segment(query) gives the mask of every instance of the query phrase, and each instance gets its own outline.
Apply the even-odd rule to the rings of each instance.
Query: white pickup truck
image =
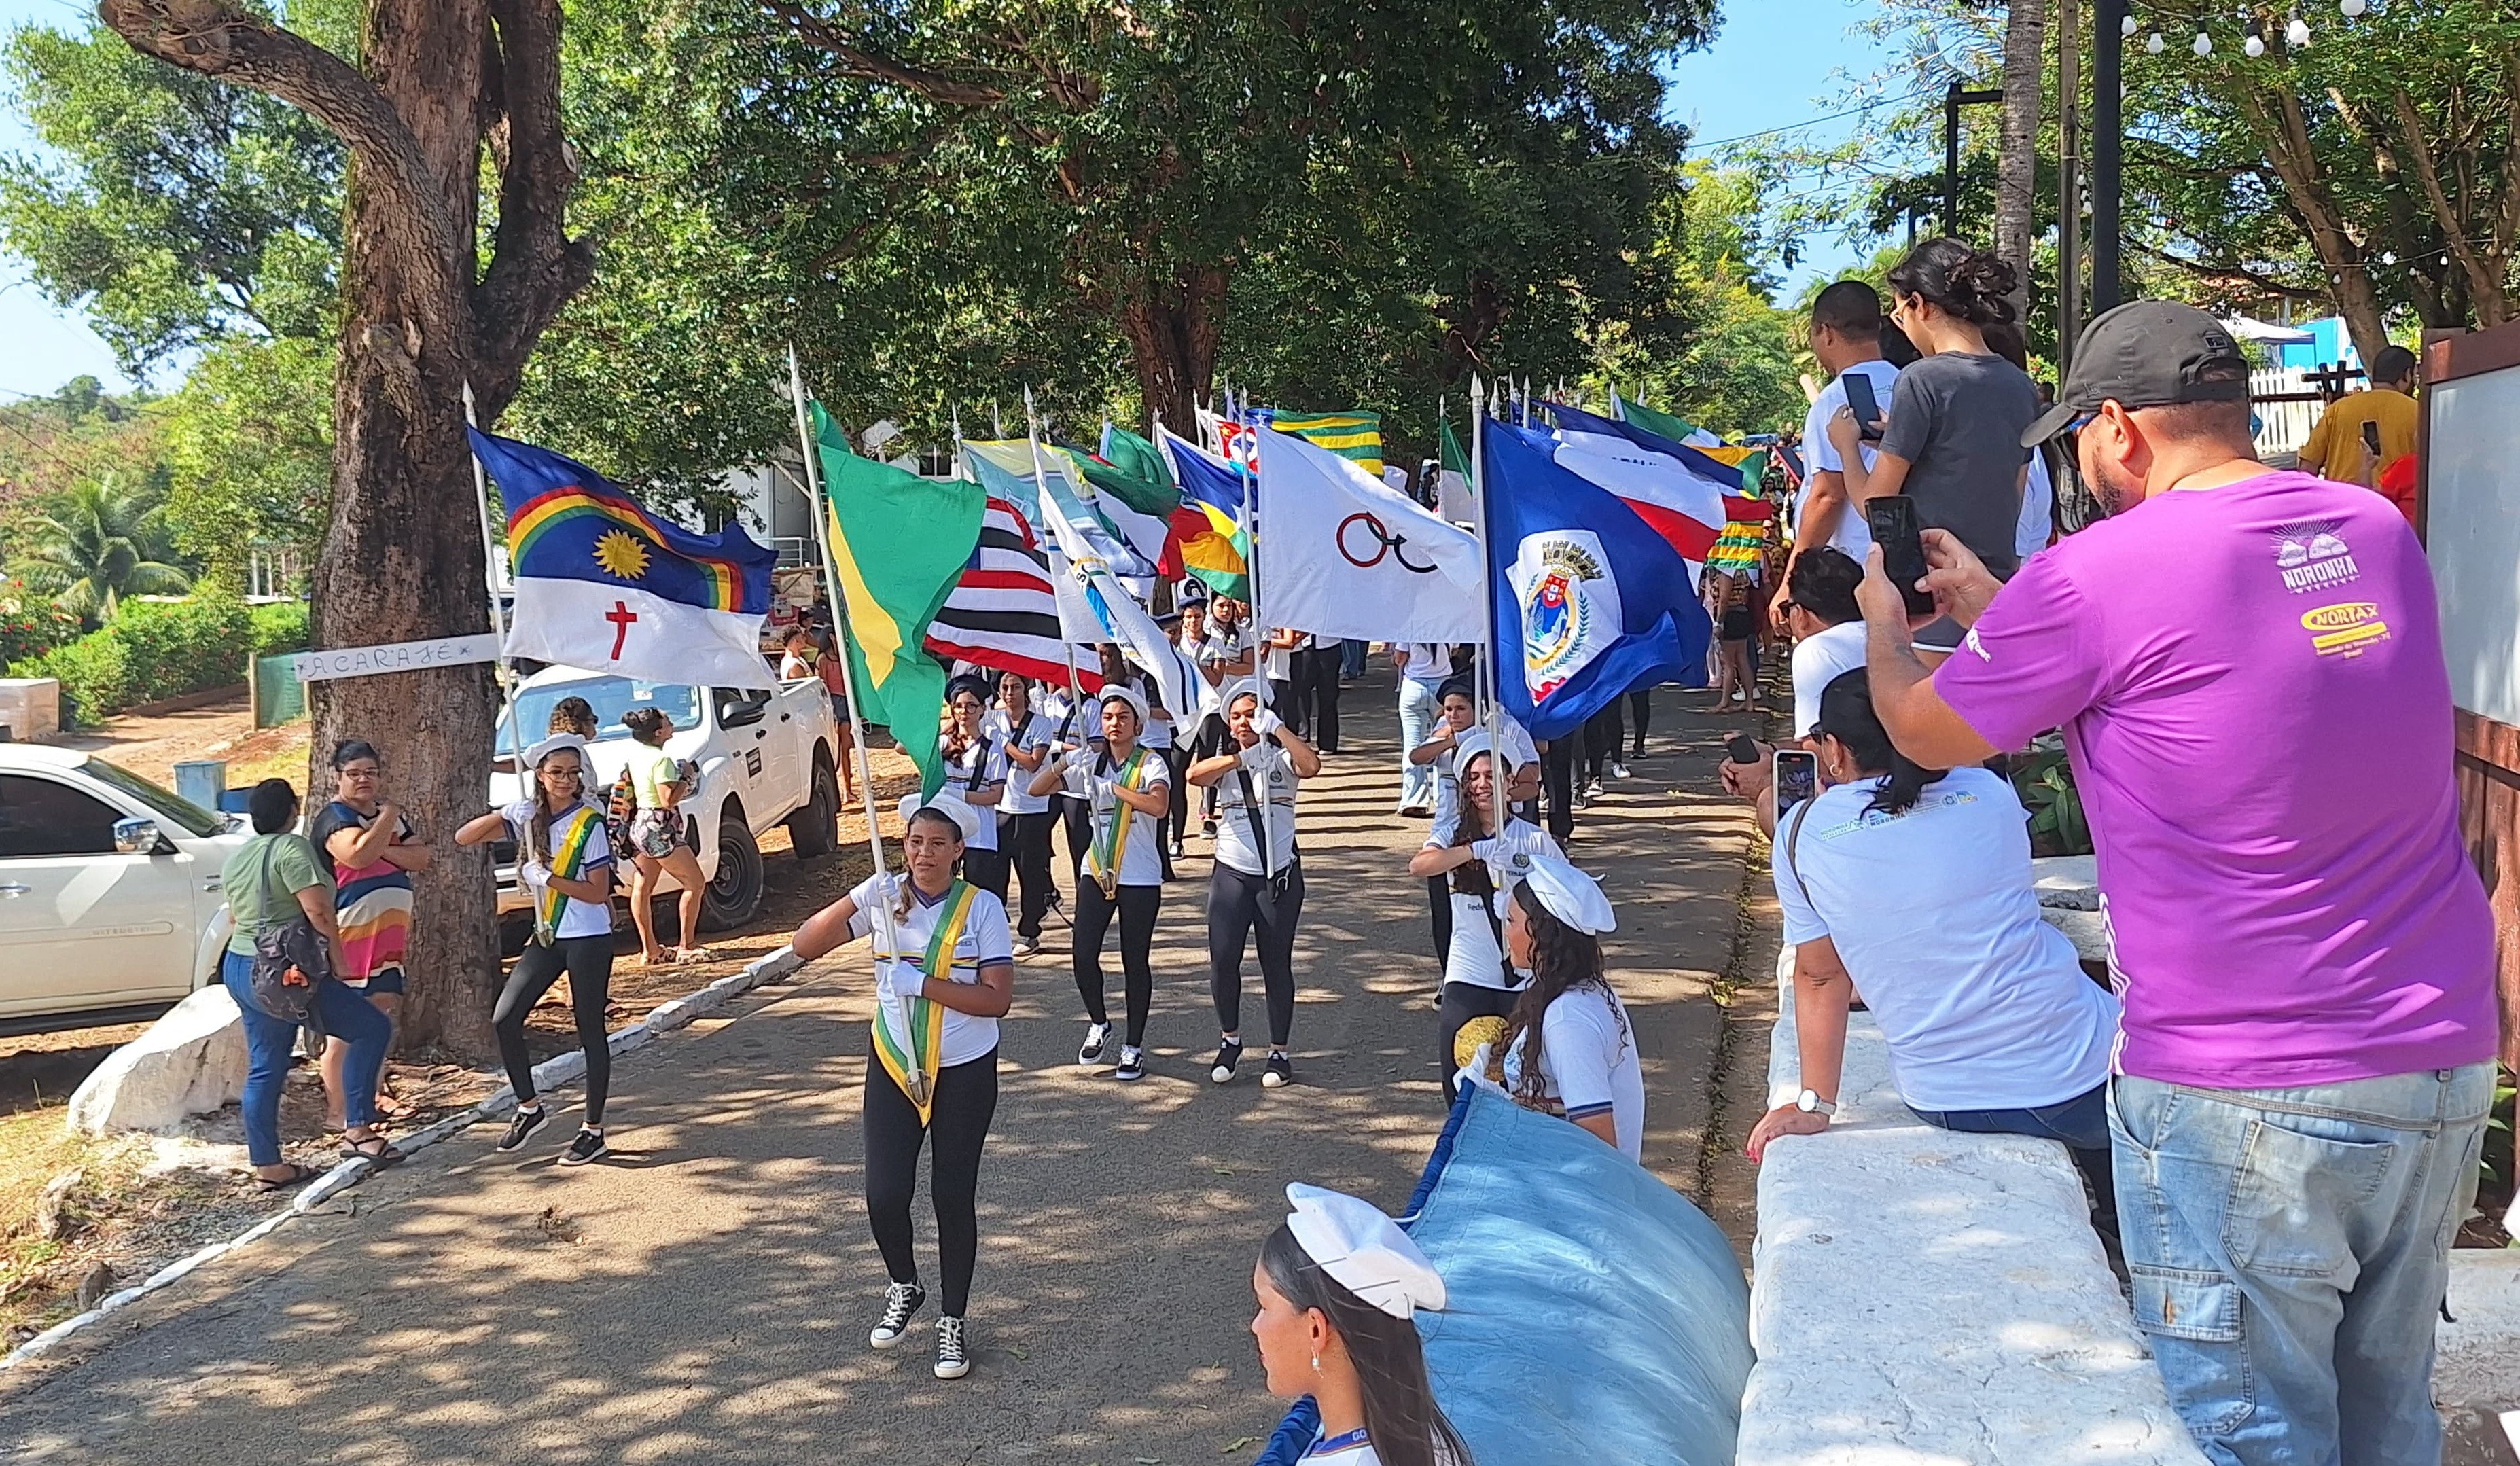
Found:
[[[645,683],[614,674],[553,666],[534,674],[518,689],[514,724],[503,710],[497,735],[502,750],[510,748],[512,726],[529,745],[544,736],[554,709],[564,697],[583,697],[594,710],[601,729],[590,748],[589,799],[603,801],[627,762],[634,743],[621,719],[633,708],[652,705],[666,713],[676,731],[664,746],[668,753],[698,766],[698,785],[678,806],[685,814],[685,837],[707,879],[700,917],[704,930],[725,930],[751,920],[762,902],[765,870],[756,836],[784,822],[798,858],[826,856],[835,849],[839,809],[838,735],[831,701],[820,680],[791,681],[773,690]],[[524,914],[529,903],[514,876],[515,847],[504,840],[495,847],[502,916]],[[521,796],[513,757],[502,755],[489,781],[492,803],[501,806]],[[659,893],[680,888],[666,875]]]

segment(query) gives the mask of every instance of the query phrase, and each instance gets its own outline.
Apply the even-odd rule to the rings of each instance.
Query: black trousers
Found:
[[[977,1252],[976,1191],[980,1160],[998,1098],[997,1050],[966,1063],[939,1068],[929,1122],[922,1128],[916,1108],[869,1049],[862,1113],[865,1151],[864,1187],[868,1221],[892,1282],[918,1283],[911,1211],[917,1188],[918,1159],[922,1143],[933,1138],[932,1200],[940,1249],[941,1313],[959,1318],[966,1313]]]
[[[1074,914],[1072,971],[1089,1019],[1096,1024],[1108,1023],[1102,948],[1115,913],[1118,919],[1123,970],[1126,1022],[1124,1044],[1141,1047],[1151,1002],[1151,937],[1161,901],[1161,886],[1119,885],[1114,898],[1105,897],[1099,883],[1087,877],[1078,883]]]
[[[610,1053],[606,1023],[609,978],[613,961],[613,938],[608,934],[558,939],[550,947],[529,942],[514,966],[493,1008],[494,1031],[515,1094],[520,1103],[534,1100],[533,1064],[523,1037],[528,1013],[564,970],[569,977],[572,1015],[586,1064],[584,1124],[601,1127],[608,1091]]]
[[[1290,677],[1284,680],[1269,679],[1272,708],[1286,725],[1300,736],[1307,736],[1308,722],[1304,685],[1295,678],[1293,663],[1299,660],[1301,653],[1290,656]]]
[[[1642,757],[1651,716],[1651,687],[1637,687],[1627,693],[1627,705],[1633,727],[1631,731],[1631,752],[1634,757]]]
[[[1239,1034],[1243,955],[1256,926],[1271,1046],[1283,1048],[1289,1038],[1295,1003],[1292,947],[1305,891],[1300,860],[1283,872],[1282,889],[1265,877],[1240,871],[1219,862],[1212,869],[1206,904],[1211,996],[1222,1032]]]
[[[1338,752],[1341,647],[1334,641],[1295,654],[1294,670],[1300,695],[1309,698],[1310,733],[1299,730],[1323,754]]]
[[[1038,938],[1045,914],[1057,895],[1051,873],[1052,852],[1051,848],[1052,828],[1059,817],[1053,810],[1012,816],[1000,827],[1000,844],[1021,888],[1016,933],[1028,938]]]
[[[1071,876],[1071,885],[1080,886],[1084,883],[1080,870],[1092,842],[1092,820],[1089,806],[1085,800],[1060,795],[1054,798],[1054,809],[1064,834]]]
[[[1458,1067],[1454,1047],[1459,1031],[1472,1019],[1485,1016],[1508,1017],[1517,1003],[1520,994],[1457,982],[1446,982],[1441,991],[1439,1009],[1439,1060],[1447,1105],[1455,1096],[1457,1088],[1454,1077]]]
[[[1200,761],[1216,756],[1224,750],[1231,736],[1221,716],[1211,712],[1202,719],[1192,744],[1192,761]],[[1199,807],[1203,824],[1213,821],[1218,798],[1217,784],[1211,783],[1199,789]],[[1188,802],[1186,798],[1176,798],[1174,802],[1186,820]],[[1178,791],[1186,786],[1178,782],[1174,786]]]
[[[1624,734],[1619,699],[1614,698],[1588,720],[1583,729],[1583,775],[1588,781],[1602,778],[1606,764],[1618,761]]]
[[[972,885],[996,895],[1003,905],[1010,883],[1011,861],[1002,849],[971,849],[966,851],[963,864],[964,877]],[[984,810],[978,812],[983,820],[995,820],[994,811]],[[1006,830],[1000,829],[1000,839],[1005,840]]]
[[[1187,770],[1192,760],[1191,751],[1179,744],[1178,735],[1175,746],[1164,751],[1171,777],[1170,787],[1173,793],[1165,821],[1159,823],[1159,830],[1168,827],[1170,842],[1177,843],[1186,835],[1191,801],[1188,797]],[[1166,854],[1169,862],[1169,845]]]
[[[1571,835],[1575,822],[1572,801],[1574,791],[1578,745],[1583,735],[1579,730],[1550,740],[1550,746],[1543,754],[1543,777],[1548,828],[1554,839],[1562,843]]]

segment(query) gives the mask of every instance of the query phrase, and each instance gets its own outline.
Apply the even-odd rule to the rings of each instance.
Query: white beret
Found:
[[[1536,898],[1556,918],[1586,936],[1616,930],[1614,910],[1596,879],[1558,855],[1543,851],[1535,853],[1524,879]]]
[[[1142,728],[1149,717],[1148,705],[1145,697],[1135,689],[1122,684],[1108,683],[1099,692],[1096,699],[1098,707],[1112,700],[1121,700],[1134,711]]]
[[[1387,1214],[1355,1196],[1302,1183],[1289,1183],[1286,1194],[1292,1210],[1286,1223],[1299,1246],[1317,1266],[1358,1298],[1395,1317],[1409,1319],[1416,1310],[1441,1311],[1447,1299],[1443,1280],[1418,1245]]]
[[[1271,705],[1271,691],[1266,679],[1254,676],[1242,676],[1225,682],[1218,689],[1218,708],[1230,712],[1235,701],[1246,694],[1256,696],[1259,707],[1265,708]]]
[[[525,752],[526,767],[537,769],[553,754],[564,750],[575,750],[583,763],[586,756],[587,741],[577,734],[564,733],[552,735],[530,746]]]
[[[960,798],[948,792],[941,792],[933,798],[922,801],[919,793],[904,795],[897,806],[905,826],[913,815],[922,810],[929,810],[946,817],[956,825],[967,845],[980,830],[980,813]]]

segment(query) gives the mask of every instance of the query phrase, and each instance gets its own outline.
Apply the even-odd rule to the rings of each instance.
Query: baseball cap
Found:
[[[2189,305],[2147,299],[2119,306],[2094,319],[2079,338],[2069,374],[2053,407],[2024,429],[2019,442],[2025,448],[2036,447],[2076,419],[2095,413],[2104,401],[2115,400],[2130,409],[2207,401],[2246,401],[2250,394],[2248,363],[2233,338],[2210,314]]]

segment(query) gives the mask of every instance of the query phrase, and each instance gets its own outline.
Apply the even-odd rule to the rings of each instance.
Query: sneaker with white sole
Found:
[[[938,1318],[936,1325],[936,1355],[932,1373],[940,1380],[960,1379],[969,1373],[970,1365],[968,1350],[966,1321],[963,1317],[946,1315]]]
[[[1608,774],[1610,777],[1624,780],[1632,777],[1628,767],[1622,763],[1612,762],[1608,767]]]
[[[1123,1045],[1121,1055],[1113,1076],[1117,1081],[1132,1082],[1143,1079],[1146,1073],[1142,1050],[1137,1046]]]
[[[583,1127],[559,1159],[559,1164],[565,1166],[582,1166],[601,1158],[609,1152],[603,1131]]]
[[[510,1127],[496,1145],[497,1150],[508,1151],[518,1149],[533,1131],[548,1121],[549,1111],[547,1107],[538,1106],[532,1109],[520,1108],[516,1112]]]
[[[1222,1041],[1211,1073],[1212,1082],[1221,1085],[1232,1082],[1243,1050],[1243,1044],[1238,1040]]]
[[[1111,1026],[1107,1023],[1089,1023],[1085,1039],[1078,1051],[1077,1062],[1080,1066],[1092,1066],[1101,1063],[1105,1053]]]
[[[1264,1088],[1275,1088],[1284,1087],[1292,1082],[1292,1070],[1290,1060],[1287,1054],[1281,1050],[1269,1053],[1261,1082]]]
[[[1029,936],[1017,934],[1012,945],[1013,955],[1020,956],[1036,955],[1040,949],[1040,942],[1038,936]]]
[[[870,1347],[878,1350],[889,1350],[906,1334],[910,1321],[924,1304],[925,1294],[918,1283],[895,1283],[888,1285],[883,1313],[869,1337]]]

